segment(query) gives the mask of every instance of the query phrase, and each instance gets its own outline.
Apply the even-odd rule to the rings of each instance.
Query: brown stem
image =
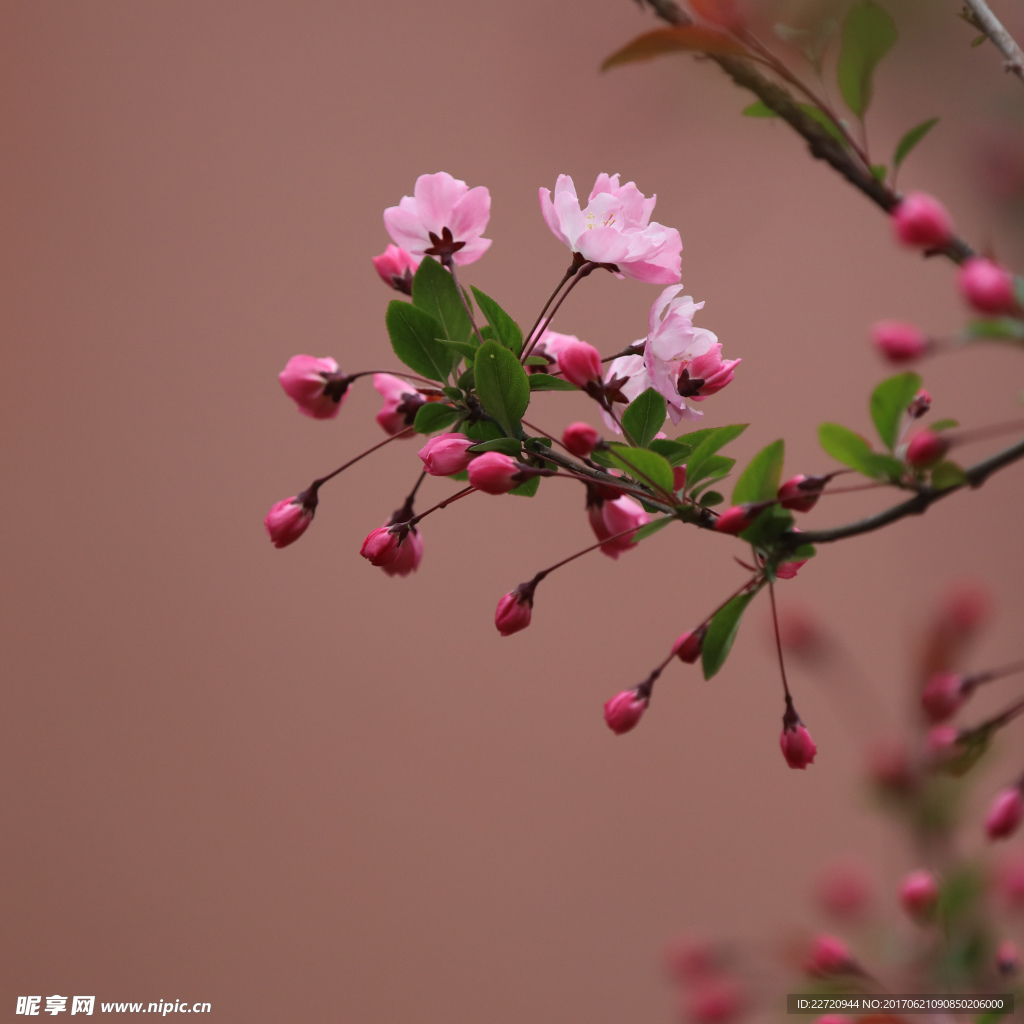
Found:
[[[1024,53],[1014,39],[991,10],[985,0],[963,0],[972,15],[972,23],[985,34],[1005,58],[1005,70],[1011,72],[1024,82]]]
[[[397,434],[391,436],[371,447],[328,474],[314,481],[311,486],[317,488],[368,455],[395,440],[408,437],[415,433],[414,428],[409,427]]]

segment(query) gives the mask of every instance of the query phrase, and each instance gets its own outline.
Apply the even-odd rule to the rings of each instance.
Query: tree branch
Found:
[[[991,10],[985,0],[964,0],[965,6],[971,14],[965,16],[970,22],[987,36],[1005,58],[1005,70],[1013,73],[1024,82],[1024,53],[1010,34]]]

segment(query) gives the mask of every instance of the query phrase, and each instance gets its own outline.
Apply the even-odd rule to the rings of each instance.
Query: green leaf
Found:
[[[898,34],[891,16],[873,0],[862,0],[850,9],[843,27],[842,44],[838,66],[838,77],[840,90],[849,109],[859,117],[863,117],[871,103],[873,90],[873,76],[877,65],[896,43]]]
[[[905,468],[899,460],[891,456],[875,453],[868,442],[861,436],[838,424],[826,423],[819,426],[819,439],[823,449],[836,460],[869,477],[899,480],[902,476]]]
[[[654,438],[647,447],[661,455],[673,466],[682,465],[691,455],[694,448],[690,445],[671,440]]]
[[[741,539],[769,553],[780,537],[792,528],[794,521],[792,513],[777,504],[773,504],[764,509],[751,525],[740,534]]]
[[[918,374],[910,372],[893,376],[883,381],[874,389],[870,401],[871,416],[881,440],[891,452],[894,448],[901,423],[909,405],[920,389],[922,381]]]
[[[948,923],[969,914],[983,896],[985,887],[984,882],[977,869],[973,867],[953,868],[941,885],[937,905],[937,914],[942,922]]]
[[[433,402],[422,405],[417,411],[414,422],[414,428],[416,432],[427,434],[442,430],[464,416],[464,412],[442,403]]]
[[[725,500],[723,495],[719,492],[712,490],[708,490],[699,498],[699,504],[703,507],[711,507],[720,504]]]
[[[1000,318],[980,318],[969,321],[965,327],[964,336],[967,340],[1019,341],[1024,339],[1024,322],[1010,317]]]
[[[543,373],[528,374],[529,387],[531,391],[575,391],[580,389],[564,378]]]
[[[742,115],[747,117],[762,118],[772,118],[780,116],[762,101],[758,100],[743,109]]]
[[[464,399],[464,395],[461,389],[457,387],[446,386],[441,388],[442,393],[451,400],[456,401],[461,401]]]
[[[938,117],[933,117],[908,130],[900,140],[894,152],[893,161],[894,168],[898,169],[909,154],[922,140],[940,120]]]
[[[671,495],[673,491],[673,469],[663,457],[648,449],[636,448],[621,444],[612,444],[608,453],[613,464],[626,472],[636,480],[642,483],[659,487]]]
[[[674,521],[675,517],[670,515],[664,515],[639,528],[630,539],[630,544],[636,544],[650,536],[658,532],[670,523]]]
[[[622,416],[622,426],[640,448],[649,448],[650,443],[661,429],[666,417],[666,402],[659,392],[652,388],[648,388],[629,404]]]
[[[824,111],[810,104],[799,104],[801,110],[825,129],[828,134],[845,147],[849,147],[849,141],[833,119]]]
[[[796,561],[810,559],[816,555],[816,547],[812,544],[803,544],[798,547],[787,556],[786,561]]]
[[[547,367],[552,365],[552,361],[545,356],[531,355],[526,358],[525,363],[526,366],[542,366]]]
[[[498,423],[508,436],[515,436],[520,428],[520,421],[529,404],[530,388],[526,373],[515,354],[497,342],[488,340],[482,345],[477,354],[474,367],[477,396],[484,408]]]
[[[979,729],[966,732],[963,737],[953,748],[950,755],[942,760],[939,765],[942,771],[957,777],[965,775],[988,751],[992,736],[991,730],[985,729]]]
[[[699,434],[703,435],[687,462],[688,485],[691,480],[703,479],[703,463],[713,455],[726,444],[742,434],[746,428],[746,424],[724,426],[717,428],[708,428],[703,431],[696,431],[683,436],[680,440],[690,444],[689,439]]]
[[[960,422],[955,419],[947,418],[939,420],[934,423],[930,424],[929,429],[934,432],[940,432],[958,427]]]
[[[732,505],[770,500],[776,497],[780,483],[785,451],[785,442],[780,439],[761,450],[751,461],[736,482],[731,499]]]
[[[942,461],[931,470],[930,482],[932,487],[937,490],[945,490],[965,484],[967,480],[966,474],[960,466],[951,461]]]
[[[467,437],[477,441],[487,441],[496,439],[504,436],[499,425],[490,420],[482,419],[474,424],[467,424],[463,426],[462,431]]]
[[[522,350],[523,338],[521,330],[514,320],[501,308],[499,304],[483,292],[474,286],[472,291],[477,303],[495,332],[499,341],[518,356]]]
[[[475,381],[474,371],[472,365],[458,377],[458,384],[459,388],[465,391],[469,391],[473,388]]]
[[[691,491],[692,496],[695,496],[696,485],[703,481],[708,483],[725,478],[735,465],[736,459],[718,455],[713,455],[702,461],[699,467],[699,476],[692,477],[688,468],[687,475],[687,486]]]
[[[715,614],[710,623],[702,648],[702,663],[704,678],[709,681],[724,665],[735,639],[743,613],[753,597],[754,593],[746,593],[734,598]]]
[[[399,300],[392,300],[389,305],[386,314],[386,325],[393,349],[398,358],[415,372],[431,380],[446,381],[452,366],[452,358],[447,348],[435,339],[441,331],[439,323],[430,315],[409,303]]]
[[[540,485],[541,476],[535,476],[528,479],[507,493],[512,495],[519,496],[531,497],[535,495]]]
[[[509,437],[500,437],[473,445],[467,451],[477,455],[490,451],[497,451],[512,457],[518,457],[521,453],[521,443],[517,439]]]
[[[458,358],[465,357],[470,364],[472,363],[478,350],[479,346],[476,342],[452,341],[442,338],[437,338],[438,343],[444,346],[450,351],[456,354],[455,362]]]
[[[871,167],[871,173],[875,180],[884,184],[888,169],[886,165],[882,164],[873,164]]]
[[[412,290],[413,305],[433,317],[441,326],[441,336],[450,341],[468,342],[472,334],[472,327],[451,274],[437,260],[424,258],[413,279]]]

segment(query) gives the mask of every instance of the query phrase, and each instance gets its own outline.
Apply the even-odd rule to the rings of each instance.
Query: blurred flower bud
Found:
[[[918,419],[927,413],[931,409],[932,400],[929,392],[924,389],[920,389],[915,396],[909,405],[907,410],[909,415],[912,419]]]
[[[929,249],[943,248],[949,241],[953,231],[953,224],[950,216],[942,204],[932,196],[924,193],[911,193],[904,198],[892,212],[892,221],[896,238],[905,246]]]
[[[588,423],[576,421],[568,425],[563,433],[562,440],[564,446],[571,453],[581,458],[586,458],[592,453],[599,437],[597,430]]]
[[[730,1024],[738,1018],[744,1009],[744,995],[736,981],[727,977],[713,976],[697,981],[691,990],[683,996],[681,1007],[683,1019],[694,1024]]]
[[[667,944],[665,952],[665,965],[670,976],[676,980],[686,982],[693,982],[717,973],[720,965],[720,957],[711,942],[689,936],[681,936],[672,940]]]
[[[907,464],[917,469],[927,468],[941,460],[949,450],[950,444],[948,440],[940,434],[927,429],[920,432],[913,437],[907,447],[905,458]]]
[[[300,412],[312,418],[322,419],[333,418],[338,414],[342,402],[347,394],[351,379],[341,374],[335,360],[331,358],[318,358],[306,355],[297,355],[290,358],[285,367],[278,376],[283,390],[296,404]]]
[[[1016,831],[1024,815],[1024,800],[1019,785],[1000,791],[991,804],[985,823],[986,833],[991,840],[1008,838]]]
[[[808,512],[816,505],[827,478],[819,477],[810,477],[800,474],[782,484],[778,491],[778,497],[783,508],[804,512]]]
[[[961,708],[972,690],[963,675],[950,672],[940,672],[931,677],[922,692],[921,699],[922,706],[928,718],[935,723],[942,722],[951,717]]]
[[[904,795],[914,788],[915,778],[906,744],[901,740],[891,737],[875,741],[869,753],[868,764],[868,773],[871,780],[882,792],[894,795]]]
[[[956,727],[949,725],[937,725],[929,730],[926,740],[926,751],[934,764],[941,764],[955,755],[959,737],[959,731]]]
[[[378,424],[389,434],[393,436],[412,426],[419,408],[427,402],[424,396],[411,384],[390,374],[378,373],[373,376],[373,386],[384,399],[383,405],[376,417]]]
[[[876,323],[872,329],[872,339],[875,346],[890,362],[897,363],[909,362],[921,357],[928,351],[930,344],[925,334],[916,326],[907,322],[889,320]]]
[[[703,624],[694,630],[686,632],[679,636],[673,647],[673,652],[685,663],[693,664],[701,657],[704,639],[707,632],[707,625]]]
[[[412,295],[412,282],[413,276],[421,261],[406,250],[393,244],[389,244],[381,255],[372,258],[373,265],[384,283],[398,291],[408,295]]]
[[[1024,856],[1017,855],[1001,863],[996,874],[996,891],[1003,903],[1012,910],[1024,910]]]
[[[733,506],[721,513],[716,520],[714,528],[720,532],[736,535],[740,534],[749,527],[763,510],[763,506],[755,504],[743,504]]]
[[[925,921],[930,917],[938,901],[939,891],[938,881],[930,871],[922,869],[911,872],[903,879],[899,887],[899,901],[905,912],[915,921]]]
[[[817,935],[814,940],[805,967],[806,971],[812,975],[823,976],[852,973],[856,973],[856,965],[846,944],[838,938],[830,935]]]
[[[996,958],[996,964],[997,972],[1004,976],[1012,976],[1020,970],[1020,955],[1016,944],[1009,940],[1005,940],[997,947]]]
[[[972,257],[963,263],[957,272],[957,283],[961,294],[973,310],[984,315],[1001,315],[1013,313],[1017,306],[1012,275],[993,261],[982,257]]]
[[[609,728],[618,735],[628,732],[637,725],[648,705],[648,699],[639,695],[637,689],[632,689],[621,692],[604,704],[604,717]]]
[[[860,864],[852,861],[840,861],[826,867],[819,878],[816,888],[817,901],[825,912],[838,919],[846,920],[860,917],[866,909],[870,901],[872,893],[871,885],[866,873]]]
[[[687,474],[686,465],[673,467],[673,491],[677,493],[683,490],[686,486]]]
[[[785,651],[801,657],[814,658],[824,653],[827,646],[827,639],[818,616],[810,607],[798,605],[779,609],[778,617],[779,637]]]

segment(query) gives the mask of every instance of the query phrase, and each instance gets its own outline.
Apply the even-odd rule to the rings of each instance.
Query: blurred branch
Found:
[[[1005,58],[1004,70],[1012,72],[1024,82],[1024,53],[1010,34],[991,10],[985,0],[964,0],[965,6],[964,18],[986,35]]]
[[[865,168],[851,153],[818,122],[808,115],[784,87],[768,79],[743,58],[726,55],[709,54],[708,59],[715,61],[737,85],[753,93],[806,140],[813,157],[824,161],[888,214],[902,200],[900,193],[874,177],[869,168]],[[660,18],[672,25],[683,26],[693,24],[693,18],[673,0],[645,0]],[[954,235],[943,249],[937,250],[958,264],[975,254],[972,246]]]

